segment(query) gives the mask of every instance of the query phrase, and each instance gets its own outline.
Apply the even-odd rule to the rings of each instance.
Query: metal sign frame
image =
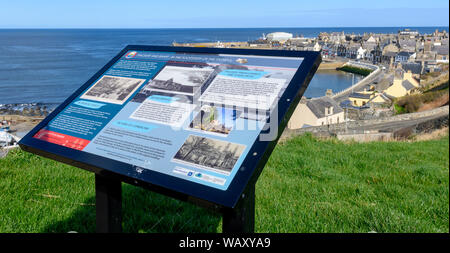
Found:
[[[23,150],[55,160],[96,173],[100,177],[139,186],[181,200],[195,203],[201,206],[226,213],[237,206],[244,192],[253,187],[256,182],[294,110],[298,104],[310,81],[321,62],[320,52],[302,51],[243,49],[206,48],[128,45],[59,106],[47,117],[29,132],[18,144]],[[284,57],[302,57],[303,61],[277,104],[278,116],[278,134],[276,139],[272,141],[260,141],[259,135],[253,144],[241,167],[233,179],[227,190],[224,191],[151,170],[145,170],[142,177],[135,177],[132,172],[133,165],[121,162],[104,157],[69,148],[34,138],[33,137],[38,131],[44,127],[106,71],[129,50],[144,51],[156,51],[182,53],[209,54],[225,54]]]

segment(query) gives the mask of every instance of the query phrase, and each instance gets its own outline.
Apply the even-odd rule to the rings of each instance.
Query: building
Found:
[[[357,55],[356,59],[363,59],[367,56],[365,54],[367,50],[362,48],[361,46],[357,51]]]
[[[420,79],[420,75],[421,75],[423,71],[423,67],[421,63],[422,62],[406,62],[408,63],[399,64],[398,67],[404,70],[405,73],[411,72],[414,78],[419,79]]]
[[[411,94],[411,92],[420,86],[420,83],[413,77],[413,73],[411,71],[405,72],[400,69],[401,70],[397,70],[397,72],[394,77],[393,83],[389,88],[384,91],[384,94],[390,98],[396,98]]]
[[[354,46],[349,46],[346,51],[345,57],[348,58],[352,59],[356,59],[358,54],[358,49],[359,51],[360,46],[352,45]]]
[[[436,47],[436,62],[441,63],[449,63],[449,49],[448,45],[446,46],[442,46]]]
[[[313,51],[320,51],[322,49],[321,45],[317,42],[316,42],[313,47]]]
[[[419,34],[420,33],[416,30],[406,29],[402,30],[401,29],[398,33],[398,37],[401,38],[407,38],[412,39],[418,36]]]
[[[399,49],[400,47],[402,51],[412,52],[416,52],[417,47],[417,43],[416,40],[412,39],[409,39],[405,40],[400,40],[399,43]]]
[[[379,45],[378,45],[370,52],[371,54],[371,59],[370,59],[373,64],[377,64],[382,62],[382,51]]]
[[[351,103],[352,106],[357,107],[362,107],[367,105],[368,103],[375,95],[373,91],[364,91],[362,92],[355,92],[349,95],[349,98],[348,98]]]
[[[285,42],[293,38],[293,34],[289,33],[281,32],[275,32],[267,35],[266,38],[268,41],[272,41]]]
[[[371,105],[383,104],[391,102],[391,101],[385,94],[381,93],[374,93],[373,99],[372,97],[367,103]]]
[[[409,52],[403,51],[401,51],[396,55],[395,60],[396,63],[403,63],[414,60],[416,56],[416,53]]]
[[[304,99],[301,101],[295,110],[288,124],[288,128],[292,129],[296,129],[311,126],[315,126],[326,125],[330,124],[341,123],[345,121],[344,110],[331,98],[326,96],[324,97],[316,98],[308,100]]]
[[[376,44],[377,42],[377,40],[372,36],[369,37],[371,38],[368,38],[366,42],[368,43],[372,43]]]
[[[441,66],[440,65],[436,60],[431,60],[427,61],[424,61],[424,73],[437,72],[442,70]]]

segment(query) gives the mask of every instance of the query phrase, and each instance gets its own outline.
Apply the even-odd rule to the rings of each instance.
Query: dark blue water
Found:
[[[309,37],[317,36],[321,32],[342,32],[360,34],[365,32],[384,33],[397,33],[400,27],[379,28],[254,28],[232,29],[93,29],[54,29],[42,30],[12,29],[0,29],[0,104],[27,103],[37,102],[46,103],[60,103],[104,65],[124,47],[129,44],[160,45],[169,45],[173,42],[247,41],[256,39],[270,32],[281,31]],[[322,75],[317,74],[307,91],[306,95],[310,97],[323,96],[326,88],[331,88],[334,92],[340,90],[350,85],[348,76],[342,75],[333,79],[333,75],[326,74]],[[432,33],[436,28],[448,30],[448,27],[428,27],[416,28],[421,33]]]

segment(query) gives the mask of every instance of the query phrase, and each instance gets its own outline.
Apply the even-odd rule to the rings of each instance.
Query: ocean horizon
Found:
[[[433,33],[436,29],[448,31],[448,26],[412,27],[398,26],[400,27],[327,27],[291,28],[287,27],[251,28],[164,28],[132,29],[121,28],[117,29],[105,28],[100,29],[84,28],[55,29],[51,28],[43,29],[17,28],[0,29],[0,105],[37,103],[46,104],[58,104],[62,102],[102,67],[123,48],[129,44],[152,45],[170,45],[174,42],[185,43],[190,42],[194,43],[224,41],[248,41],[257,39],[270,32],[289,32],[296,36],[315,37],[322,32],[341,32],[358,34],[371,33],[396,33],[400,30],[407,28],[417,30],[421,33]],[[323,87],[314,87],[323,82],[317,78],[332,78],[332,75],[317,75],[304,95],[308,97],[324,96]],[[343,81],[348,82],[348,77],[342,76],[331,89],[336,92],[347,87],[341,87]]]

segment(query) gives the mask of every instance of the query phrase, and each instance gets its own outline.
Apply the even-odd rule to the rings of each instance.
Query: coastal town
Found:
[[[323,61],[318,70],[335,69],[352,73],[364,78],[343,90],[329,90],[320,97],[307,99],[303,97],[295,110],[287,126],[284,136],[296,135],[306,132],[311,132],[319,136],[336,136],[341,139],[352,139],[371,140],[390,139],[433,130],[448,126],[448,110],[449,36],[447,32],[437,30],[430,34],[420,34],[417,30],[403,29],[394,34],[379,33],[350,34],[343,32],[322,32],[316,37],[306,37],[283,32],[264,34],[260,39],[242,42],[178,43],[174,42],[172,46],[233,48],[320,51]],[[3,146],[14,144],[53,109],[45,106],[31,104],[31,106],[7,108],[0,108],[2,124],[0,140]]]
[[[361,135],[366,139],[373,140],[397,137],[405,132],[414,133],[428,131],[448,125],[448,95],[449,37],[447,32],[437,30],[430,34],[420,34],[417,30],[403,29],[394,34],[379,33],[350,34],[343,32],[320,33],[317,37],[305,37],[283,32],[276,32],[264,35],[260,39],[244,42],[179,43],[172,43],[176,46],[288,50],[320,51],[323,61],[319,69],[336,69],[365,76],[362,80],[343,90],[328,90],[322,97],[309,99],[303,97],[289,122],[285,135],[296,133],[311,132],[327,136],[337,136],[345,139],[350,137],[354,139]],[[411,110],[405,110],[405,99],[418,108]],[[420,101],[423,96],[433,97],[424,103]],[[378,128],[373,126],[373,121],[383,121]]]

